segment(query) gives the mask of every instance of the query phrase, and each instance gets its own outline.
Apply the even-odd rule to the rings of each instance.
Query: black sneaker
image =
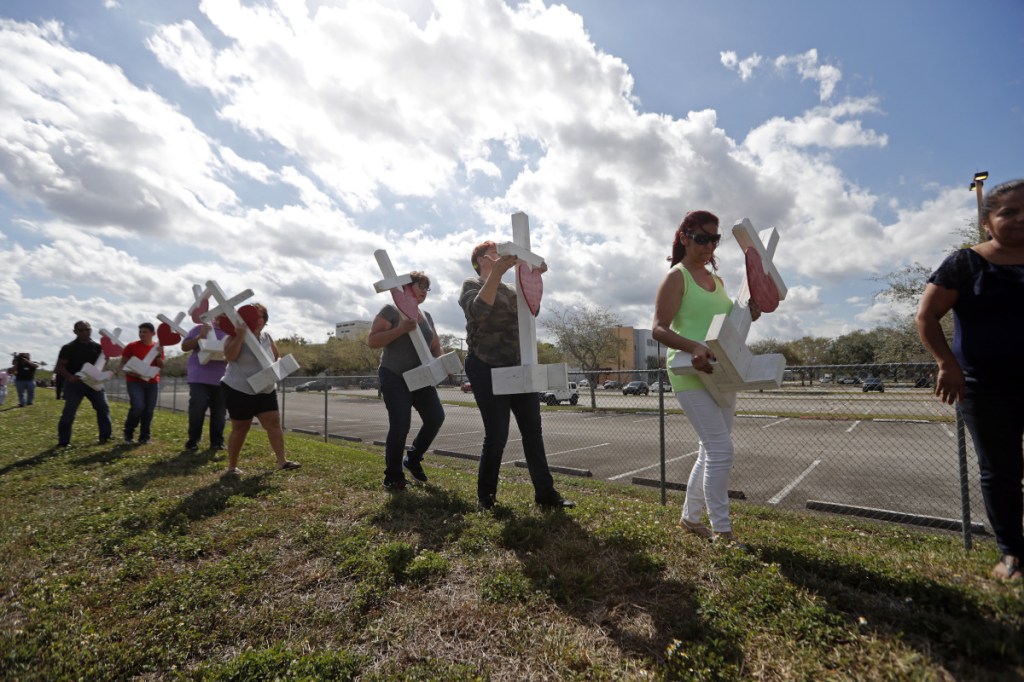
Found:
[[[415,481],[426,484],[428,480],[420,461],[414,461],[407,457],[403,461],[403,465],[409,472]]]
[[[490,511],[494,509],[496,505],[496,500],[493,495],[489,495],[482,498],[478,499],[478,511],[485,512]]]
[[[390,492],[401,492],[406,490],[407,486],[407,482],[403,479],[404,480],[390,481],[385,480],[383,483],[383,488]]]
[[[198,443],[191,441],[187,441],[183,448],[188,451],[193,451],[198,450]]]
[[[546,496],[534,499],[537,505],[548,509],[570,509],[576,506],[575,502],[564,498],[556,491],[553,491]]]

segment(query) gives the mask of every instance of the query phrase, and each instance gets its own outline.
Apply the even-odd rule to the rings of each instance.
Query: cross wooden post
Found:
[[[462,366],[456,353],[451,352],[435,358],[432,354],[417,319],[416,327],[408,334],[420,361],[420,366],[404,372],[403,377],[409,390],[413,391],[429,386],[435,386],[450,375],[462,373]],[[391,291],[394,298],[407,295],[401,288],[413,281],[409,274],[397,275],[385,249],[375,250],[374,255],[384,279],[374,283],[374,288],[377,293]],[[402,318],[409,318],[400,308],[399,313]]]
[[[669,370],[678,375],[697,375],[718,405],[725,406],[729,401],[728,394],[746,390],[756,390],[781,386],[786,360],[782,354],[753,355],[745,344],[752,319],[749,310],[750,293],[745,277],[730,313],[715,315],[704,342],[716,357],[711,374],[697,371],[692,367],[690,354],[676,353]],[[757,233],[748,219],[744,218],[733,226],[733,233],[742,249],[753,248],[757,252],[767,275],[775,285],[781,301],[786,297],[787,288],[772,261],[779,238],[778,232],[773,228]]]
[[[492,387],[495,395],[504,395],[568,389],[567,365],[563,363],[542,365],[538,363],[536,320],[522,291],[517,291],[517,307],[519,342],[521,361],[520,366],[493,368],[492,373]],[[544,265],[544,259],[530,250],[529,220],[527,214],[519,211],[511,216],[513,231],[513,241],[496,245],[498,255],[513,255],[533,269]]]
[[[205,365],[211,361],[225,361],[224,350],[224,337],[218,335],[215,325],[211,325],[214,331],[212,335],[198,339],[199,354],[198,358],[200,365]],[[202,322],[202,316],[208,307],[209,292],[195,283],[192,288],[194,301],[188,310],[188,315],[197,323]]]
[[[247,379],[254,391],[262,392],[299,369],[298,361],[290,354],[276,361],[262,345],[254,332],[244,334],[243,343],[255,356],[263,369]],[[202,315],[202,319],[213,325],[218,316],[225,315],[237,329],[246,324],[234,306],[253,296],[253,292],[248,289],[228,299],[216,281],[211,280],[206,283],[206,292],[219,304]]]

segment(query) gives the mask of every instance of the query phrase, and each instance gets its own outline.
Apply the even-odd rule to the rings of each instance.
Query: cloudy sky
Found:
[[[618,311],[624,323],[647,328],[675,226],[689,209],[709,209],[727,226],[743,217],[781,232],[776,262],[791,290],[786,302],[752,328],[752,338],[837,334],[884,323],[892,308],[874,299],[878,276],[915,261],[934,267],[977,207],[967,187],[976,170],[990,171],[989,185],[1024,175],[1024,2],[995,0],[977,8],[948,0],[863,0],[853,3],[807,1],[583,0],[517,2],[497,0],[2,0],[0,9],[0,352],[25,351],[52,363],[77,319],[130,331],[140,322],[188,308],[192,284],[215,278],[230,294],[249,287],[271,309],[271,333],[323,341],[339,321],[371,318],[386,299],[371,288],[380,275],[371,253],[385,247],[399,272],[424,268],[434,281],[426,306],[443,332],[463,335],[464,321],[456,300],[474,243],[511,238],[510,213],[529,213],[533,250],[547,258],[544,307],[594,304]],[[719,247],[722,274],[732,291],[739,284],[740,249],[728,238]]]

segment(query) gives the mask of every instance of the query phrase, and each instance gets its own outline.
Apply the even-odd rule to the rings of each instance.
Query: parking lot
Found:
[[[948,519],[960,519],[960,489],[955,432],[951,419],[952,409],[937,402],[927,390],[889,390],[885,394],[861,392],[856,385],[821,391],[740,394],[734,434],[737,449],[730,488],[749,501],[787,508],[804,508],[808,500]],[[598,410],[580,409],[590,405],[590,392],[582,392],[579,408],[544,408],[544,433],[549,461],[553,467],[625,484],[660,479],[661,421],[658,396],[622,396],[620,391],[596,391]],[[374,389],[321,392],[286,392],[282,397],[286,429],[382,444],[388,429],[386,412]],[[442,452],[478,456],[483,435],[480,419],[471,395],[454,388],[441,388],[447,419],[432,448]],[[669,412],[664,416],[666,481],[671,485],[685,484],[696,454],[697,438],[684,415]],[[968,455],[972,518],[976,523],[985,520],[972,452]],[[165,385],[161,393],[162,406],[185,409],[188,386]],[[513,424],[503,466],[523,462],[519,434]],[[666,409],[679,409],[671,392],[664,395]],[[420,423],[414,412],[413,433]]]

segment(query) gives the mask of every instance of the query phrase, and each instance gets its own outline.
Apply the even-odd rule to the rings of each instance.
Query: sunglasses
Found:
[[[720,234],[711,235],[702,233],[688,233],[686,236],[695,242],[699,245],[704,246],[709,244],[718,245],[721,238]]]

